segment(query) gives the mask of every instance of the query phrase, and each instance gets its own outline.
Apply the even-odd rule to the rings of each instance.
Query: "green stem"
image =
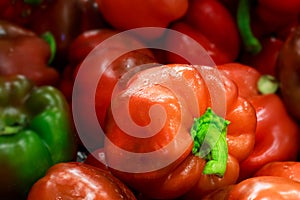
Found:
[[[26,128],[28,118],[27,118],[26,114],[19,113],[17,109],[10,109],[8,108],[2,112],[0,116],[0,136],[3,135],[11,135],[15,134],[24,129],[25,126]]]
[[[15,134],[19,132],[23,129],[23,126],[6,126],[3,128],[1,128],[0,132],[0,136],[3,135],[11,135]]]
[[[252,54],[256,54],[260,52],[262,48],[262,46],[259,40],[253,35],[250,24],[250,17],[251,19],[250,12],[250,0],[240,0],[238,5],[237,14],[237,20],[238,28],[240,32],[246,51],[252,53]]]
[[[222,177],[226,171],[226,167],[228,156],[228,148],[226,140],[226,136],[227,128],[230,122],[219,116],[214,113],[211,108],[208,108],[206,112],[200,117],[195,119],[193,126],[191,129],[191,135],[194,141],[194,145],[192,151],[195,156],[199,156],[207,160],[207,162],[202,173],[211,175],[213,174]]]
[[[55,38],[51,32],[46,32],[42,34],[41,37],[43,39],[48,43],[50,47],[50,51],[51,53],[50,57],[48,61],[48,64],[50,64],[53,60],[55,56],[56,52],[56,43]]]
[[[277,80],[274,76],[268,75],[262,75],[259,79],[257,84],[259,92],[262,94],[269,94],[276,93],[277,89],[278,91],[279,84]]]

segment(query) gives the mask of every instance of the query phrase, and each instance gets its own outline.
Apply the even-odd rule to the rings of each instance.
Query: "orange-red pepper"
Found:
[[[70,162],[66,163],[60,163],[53,166],[49,169],[45,176],[41,178],[35,183],[31,189],[27,198],[29,200],[45,200],[50,198],[53,199],[89,199],[91,198],[97,200],[105,199],[110,200],[134,200],[136,199],[133,193],[126,185],[116,178],[109,172],[83,163],[75,162]]]
[[[282,177],[270,176],[258,176],[260,177],[255,177],[247,179],[235,185],[229,186],[224,187],[219,189],[203,198],[205,200],[227,200],[248,199],[283,199],[281,200],[300,199],[300,183],[291,180],[287,178]]]
[[[112,104],[105,129],[106,138],[104,148],[105,156],[108,167],[112,173],[137,191],[150,198],[175,198],[185,194],[188,195],[188,199],[198,199],[208,192],[222,186],[235,183],[239,174],[239,163],[246,159],[254,147],[256,122],[255,110],[250,103],[239,95],[236,86],[229,77],[221,75],[220,84],[224,86],[224,94],[226,98],[222,104],[211,108],[217,111],[221,106],[226,106],[226,114],[223,119],[208,115],[213,101],[204,80],[197,69],[188,65],[173,64],[150,68],[142,71],[133,76],[125,87],[112,98]],[[210,122],[216,126],[221,123],[221,127],[229,126],[221,130],[226,133],[219,139],[213,139],[209,141],[218,142],[218,148],[208,142],[206,147],[212,147],[212,151],[207,150],[210,156],[203,156],[204,152],[196,148],[204,144],[199,142],[199,130],[205,131]],[[211,161],[217,156],[216,166],[223,170],[209,172]],[[119,149],[140,155],[137,160]],[[152,160],[147,153],[159,151]],[[218,102],[222,102],[222,95],[218,93]],[[144,171],[143,166],[155,167]],[[210,132],[208,138],[213,136],[215,132]],[[170,158],[175,160],[162,164]],[[128,105],[123,105],[128,97]],[[162,150],[167,144],[169,149]],[[160,112],[159,108],[164,109],[164,113]],[[140,127],[132,126],[132,122]],[[183,98],[188,102],[182,102]],[[135,137],[129,134],[137,134]],[[197,135],[193,134],[196,129]],[[215,117],[219,119],[214,122]],[[125,131],[123,126],[127,127]]]
[[[262,87],[258,83],[261,77],[261,75],[256,69],[242,64],[234,63],[230,63],[218,67],[225,71],[237,84],[241,95],[247,98],[255,108],[257,117],[257,124],[255,142],[255,146],[252,152],[247,159],[242,162],[240,168],[241,166],[240,180],[251,177],[254,173],[266,164],[275,161],[296,161],[298,153],[300,149],[299,145],[300,137],[299,126],[295,120],[289,115],[283,102],[279,96],[273,93],[267,94],[261,94],[258,88]]]
[[[275,176],[284,177],[292,180],[298,182],[300,182],[300,162],[298,161],[278,161],[276,162],[272,162],[268,163],[258,170],[254,175],[255,176]]]

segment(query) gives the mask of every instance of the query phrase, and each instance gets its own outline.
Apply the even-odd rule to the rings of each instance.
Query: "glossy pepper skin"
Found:
[[[48,65],[49,60],[51,56],[51,50],[49,44],[44,40],[33,32],[11,23],[6,21],[0,21],[0,28],[1,32],[0,39],[0,75],[5,75],[22,74],[26,76],[33,81],[38,85],[53,85],[57,84],[59,77],[59,73],[53,68]]]
[[[68,62],[67,58],[69,49],[72,42],[78,35],[87,30],[99,28],[104,26],[104,21],[101,14],[98,10],[97,3],[96,5],[95,0],[71,0],[67,1],[63,0],[57,0],[53,1],[43,1],[39,7],[35,9],[31,16],[31,17],[26,26],[38,34],[41,34],[45,32],[50,32],[53,34],[57,44],[57,52],[53,64],[57,69],[62,70]]]
[[[238,61],[246,65],[253,67],[258,70],[261,74],[268,74],[274,76],[275,76],[276,72],[276,66],[277,58],[282,47],[283,43],[283,42],[280,38],[274,37],[265,37],[260,40],[262,48],[261,51],[256,54],[254,54],[247,52],[243,52]]]
[[[296,122],[291,118],[287,112],[286,108],[280,98],[274,94],[270,94],[254,97],[252,97],[250,101],[255,108],[257,112],[258,122],[256,134],[256,145],[252,153],[241,165],[241,178],[250,176],[266,163],[274,161],[281,161],[296,160],[298,155],[299,149],[299,140],[300,142],[299,128]],[[276,110],[277,115],[272,114]]]
[[[227,77],[221,77],[225,88],[227,113],[225,119],[229,121],[227,132],[223,139],[228,147],[228,155],[223,157],[226,166],[224,174],[206,174],[206,164],[210,162],[200,156],[194,155],[193,144],[199,144],[192,141],[190,133],[194,122],[193,118],[206,116],[207,110],[211,103],[207,87],[196,69],[189,65],[173,64],[152,68],[139,72],[130,79],[129,84],[112,99],[112,108],[109,113],[105,129],[106,137],[104,148],[107,165],[114,175],[148,198],[176,198],[189,192],[189,199],[199,199],[201,195],[209,191],[228,184],[234,184],[238,177],[239,171],[239,162],[247,158],[254,146],[254,136],[256,124],[256,117],[254,109],[249,102],[238,95],[236,85]],[[168,159],[174,155],[180,155],[174,161],[162,168],[148,172],[134,173],[115,169],[115,165],[135,168],[136,162],[118,151],[115,146],[130,152],[139,153],[155,152],[171,142],[171,148],[160,154],[153,161],[142,157],[140,158],[150,165],[156,162],[160,163],[163,159]],[[142,136],[146,136],[158,126],[162,113],[148,113],[151,106],[160,105],[165,111],[165,122],[156,134],[150,137],[142,138],[131,136],[129,131],[125,131],[116,123],[120,120],[131,119],[140,126],[146,126],[149,122],[151,114],[154,120],[154,127],[138,132]],[[119,104],[131,94],[128,104],[129,117],[124,112],[124,105]],[[182,102],[180,97],[188,99],[187,103],[183,104],[182,111],[180,106]],[[118,114],[122,119],[116,119],[112,112],[113,108]],[[184,77],[181,82],[177,83],[175,78]],[[143,84],[144,77],[151,84]],[[164,82],[155,84],[161,77]],[[170,84],[171,89],[162,83]],[[217,149],[217,155],[223,150]],[[205,127],[199,126],[201,131]],[[165,76],[159,76],[160,72]],[[141,88],[134,92],[139,87]]]
[[[285,106],[281,98],[276,94],[261,94],[257,85],[261,75],[258,71],[251,67],[242,64],[234,63],[229,63],[218,67],[224,70],[233,79],[234,79],[238,86],[240,94],[250,101],[255,109],[257,117],[257,124],[255,142],[255,146],[251,154],[240,165],[241,169],[240,176],[241,180],[251,177],[254,173],[266,164],[275,161],[296,161],[299,151],[299,145],[300,137],[299,126],[295,120],[289,115]]]
[[[161,0],[147,0],[143,1],[135,0],[122,1],[114,0],[95,0],[98,4],[100,12],[102,13],[104,18],[115,28],[119,30],[125,30],[142,27],[158,27],[167,28],[170,23],[178,19],[183,16],[186,12],[188,8],[189,4],[188,0],[179,0],[175,1]],[[140,37],[145,37],[150,39],[155,38],[161,37],[163,32],[153,32],[146,35],[141,34]]]
[[[66,163],[60,163],[53,166],[48,170],[45,176],[40,179],[35,183],[31,189],[29,194],[27,200],[37,200],[60,199],[66,199],[79,200],[83,199],[104,200],[104,199],[111,200],[134,200],[136,199],[134,195],[130,189],[123,183],[107,171],[85,164],[77,162],[70,162]]]
[[[275,176],[284,177],[292,180],[298,182],[300,182],[300,162],[296,161],[278,161],[276,162],[272,162],[268,163],[261,168],[256,172],[254,176]]]
[[[171,25],[170,28],[183,33],[195,39],[208,53],[212,58],[216,64],[222,64],[234,61],[238,56],[240,49],[241,41],[237,26],[235,19],[227,8],[220,2],[216,0],[190,0],[188,10],[184,17]],[[184,50],[193,48],[184,37],[183,35],[179,42],[167,36],[166,37],[166,45],[172,49],[180,49]],[[169,53],[167,59],[169,63],[185,63],[187,62],[173,54]],[[193,53],[191,49],[190,53]]]
[[[300,65],[300,26],[298,26],[289,36],[284,43],[282,48],[279,53],[276,65],[276,76],[280,83],[280,93],[287,108],[290,114],[298,120],[300,120],[300,108],[299,104],[300,96],[299,88],[300,80],[300,71],[299,73]]]
[[[234,200],[255,199],[259,200],[274,199],[283,199],[281,200],[300,199],[300,183],[291,180],[287,178],[282,177],[270,176],[258,176],[260,177],[255,177],[247,179],[235,185],[225,187],[219,189],[203,198],[205,200]]]
[[[71,73],[66,74],[66,79],[62,80],[61,86],[71,85],[70,90],[73,87],[75,79],[80,82],[77,97],[81,99],[85,102],[89,100],[85,94],[86,90],[85,88],[91,85],[89,78],[80,79],[76,77],[77,71],[83,67],[95,66],[99,66],[100,69],[104,69],[104,71],[98,82],[95,97],[95,105],[97,117],[100,125],[104,128],[106,113],[111,101],[112,92],[118,80],[127,72],[137,66],[149,63],[156,63],[156,59],[150,50],[145,47],[145,45],[135,38],[129,35],[123,35],[118,39],[113,39],[105,49],[105,53],[100,56],[95,57],[90,65],[85,65],[86,57],[93,58],[93,55],[88,54],[92,52],[102,52],[102,49],[97,48],[97,45],[99,45],[108,38],[112,38],[120,32],[109,29],[95,29],[93,30],[86,31],[81,34],[72,42],[70,51],[69,52],[69,59],[71,67]],[[90,133],[86,133],[86,139],[89,139],[90,148],[96,149],[102,144],[97,133],[92,132]],[[141,48],[134,51],[131,50],[123,55],[121,52],[132,47],[137,47]],[[65,90],[64,94],[69,94],[68,98],[71,99],[72,91]],[[111,55],[117,55],[116,60],[111,60]],[[92,70],[91,70],[87,72],[92,74],[89,77],[96,73]],[[88,124],[90,120],[87,118],[81,120],[87,120]],[[69,79],[68,83],[64,82]],[[93,124],[89,125],[93,127]],[[108,64],[109,62],[113,63]]]
[[[46,170],[54,164],[59,162],[70,161],[76,157],[76,145],[74,136],[73,126],[71,125],[69,109],[65,99],[59,90],[51,86],[45,86],[37,87],[24,76],[19,75],[17,76],[1,76],[0,81],[0,107],[1,111],[0,128],[0,163],[1,171],[0,190],[2,199],[23,199],[35,181],[36,181],[45,174]]]

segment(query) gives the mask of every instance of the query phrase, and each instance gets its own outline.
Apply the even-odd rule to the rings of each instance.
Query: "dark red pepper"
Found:
[[[283,42],[281,39],[274,37],[268,37],[261,39],[261,42],[262,48],[260,52],[256,54],[252,54],[248,52],[243,52],[239,60],[240,62],[255,68],[262,74],[268,74],[274,76],[275,76],[275,69],[277,58],[283,44]]]
[[[67,63],[67,58],[68,54],[69,46],[74,39],[81,33],[86,30],[103,27],[104,23],[102,16],[98,10],[97,5],[94,0],[53,0],[51,1],[43,1],[42,5],[37,8],[31,15],[31,18],[27,25],[30,29],[39,34],[46,32],[50,32],[54,35],[57,45],[57,53],[54,61],[54,65],[59,68],[64,68]]]
[[[282,48],[280,51],[276,65],[276,75],[280,83],[280,93],[290,114],[294,117],[299,121],[300,119],[300,108],[299,104],[300,96],[299,88],[300,82],[300,25],[295,30],[295,31],[290,34],[287,39],[284,43]]]
[[[253,27],[256,31],[256,35],[267,35],[276,33],[288,28],[291,24],[299,23],[300,5],[300,0],[284,0],[286,1],[278,0],[258,0],[257,4],[253,9]]]
[[[36,3],[25,3],[29,1],[23,0],[4,0],[0,1],[0,17],[2,20],[6,20],[19,25],[25,25],[30,19],[30,17],[32,13],[37,7],[38,2]]]
[[[51,49],[48,43],[40,37],[33,32],[11,23],[4,21],[0,21],[0,64],[0,75],[22,74],[26,76],[30,79],[34,81],[38,85],[56,85],[59,79],[59,74],[54,68],[49,66],[48,63],[51,56]]]

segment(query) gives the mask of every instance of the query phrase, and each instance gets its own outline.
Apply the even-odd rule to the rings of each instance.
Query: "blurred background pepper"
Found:
[[[181,19],[171,24],[170,28],[192,37],[195,40],[206,49],[208,53],[216,64],[222,64],[234,61],[238,56],[240,50],[241,40],[235,20],[235,18],[223,4],[216,0],[190,0],[188,10],[185,16]],[[166,45],[168,49],[181,49],[190,54],[192,54],[193,50],[190,43],[186,40],[184,34],[180,40],[174,41],[174,39],[166,35]],[[187,62],[177,55],[167,52],[167,62],[172,63],[185,63]]]
[[[170,24],[172,22],[184,16],[189,6],[189,0],[179,0],[175,1],[163,0],[148,0],[141,3],[140,0],[128,0],[124,1],[114,0],[96,0],[100,11],[104,17],[109,23],[113,27],[121,31],[142,27],[158,27],[167,28]],[[162,36],[163,32],[153,32],[150,34],[140,34],[139,36],[150,39],[154,39]]]
[[[57,85],[59,78],[59,72],[48,64],[48,63],[51,58],[51,53],[56,53],[51,51],[50,45],[43,39],[32,31],[24,28],[15,24],[5,21],[0,21],[0,75],[4,75],[21,74],[26,76],[33,81],[38,85]]]
[[[68,52],[70,43],[81,33],[86,30],[96,28],[102,27],[105,23],[100,12],[99,13],[97,5],[94,0],[44,0],[39,7],[35,9],[31,15],[30,19],[26,25],[30,29],[39,34],[46,32],[50,32],[54,35],[57,45],[57,52],[54,61],[53,65],[61,70],[66,66],[67,62],[67,52]]]
[[[280,83],[280,93],[285,104],[290,114],[294,117],[299,121],[300,119],[300,108],[299,104],[300,100],[300,45],[300,25],[295,30],[295,31],[291,33],[285,42],[279,54],[276,66],[276,75]]]
[[[260,73],[275,76],[275,67],[278,55],[283,43],[291,32],[292,32],[299,23],[300,15],[300,2],[296,0],[280,1],[258,0],[253,1],[249,0],[231,0],[233,1],[223,0],[225,5],[229,6],[230,11],[235,14],[240,34],[243,40],[243,48],[241,48],[240,56],[237,61],[256,68]]]
[[[269,36],[271,37],[265,37],[260,40],[261,46],[262,47],[261,51],[255,54],[250,53],[245,51],[242,52],[240,56],[239,61],[258,70],[261,74],[268,74],[274,76],[276,72],[275,68],[278,56],[283,44],[283,40],[277,37]]]
[[[252,4],[252,24],[254,33],[259,37],[268,35],[273,34],[277,34],[283,31],[290,29],[290,27],[297,25],[299,23],[300,5],[300,0],[258,0],[256,1],[250,1]]]

